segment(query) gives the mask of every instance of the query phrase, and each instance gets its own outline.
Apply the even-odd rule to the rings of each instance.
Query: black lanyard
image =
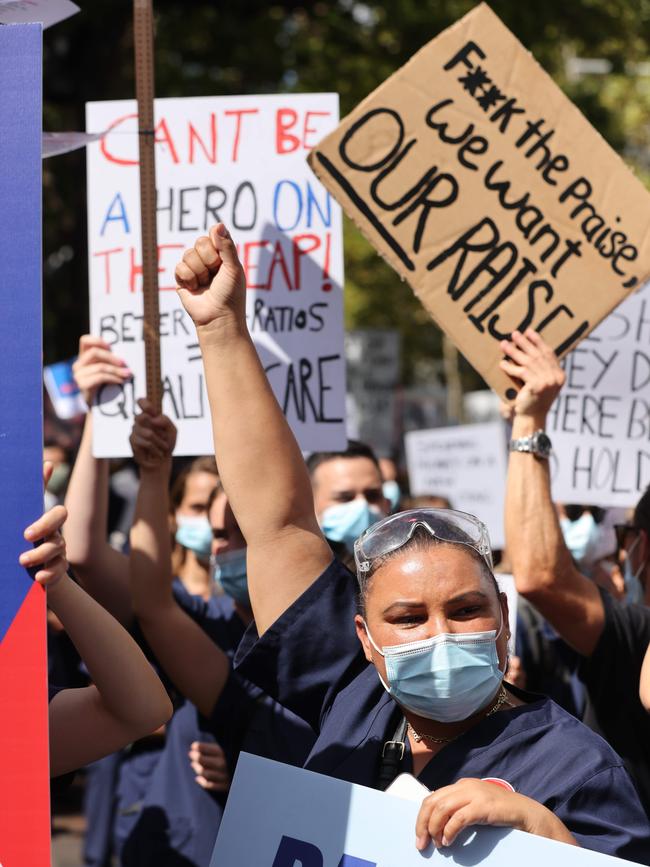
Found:
[[[399,773],[401,764],[403,760],[406,747],[405,743],[407,732],[407,721],[405,717],[401,717],[392,739],[385,742],[383,746],[379,771],[378,782],[378,789],[385,790],[395,779]]]

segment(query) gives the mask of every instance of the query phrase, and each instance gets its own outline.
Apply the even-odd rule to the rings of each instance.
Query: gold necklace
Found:
[[[437,737],[430,734],[416,732],[410,722],[406,724],[408,729],[416,742],[428,741],[439,744],[449,743],[464,734],[467,729],[452,736],[446,737]],[[486,713],[484,718],[488,717],[496,712],[505,704],[513,706],[507,695],[505,688],[501,685],[497,698],[492,706]]]

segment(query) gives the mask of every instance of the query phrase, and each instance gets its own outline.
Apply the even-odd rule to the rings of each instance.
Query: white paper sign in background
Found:
[[[523,832],[505,828],[483,826],[462,833],[452,846],[439,850],[431,847],[421,854],[415,847],[415,826],[420,804],[394,795],[242,753],[239,760],[209,867],[324,867],[425,867],[429,865],[471,867],[512,867],[523,864],[529,867],[621,867],[633,863]]]
[[[401,358],[401,346],[399,332],[389,329],[358,329],[345,333],[345,349],[347,365],[348,409],[348,431],[350,436],[369,443],[380,457],[391,457],[397,444],[395,393],[400,380]]]
[[[645,285],[611,313],[563,362],[567,380],[549,414],[546,428],[553,442],[552,481],[553,498],[559,502],[624,507],[633,507],[650,482],[650,289]]]
[[[225,222],[237,244],[246,275],[248,325],[274,391],[303,450],[336,450],[345,447],[345,366],[343,344],[343,264],[340,210],[309,170],[305,158],[307,151],[338,123],[338,97],[333,94],[157,99],[155,121],[163,410],[179,428],[176,455],[204,454],[213,450],[208,406],[195,328],[179,302],[175,289],[174,269],[184,250],[220,219]],[[137,399],[145,393],[140,226],[137,118],[135,101],[117,101],[87,104],[87,131],[110,131],[104,139],[88,146],[88,211],[91,332],[106,339],[134,372],[134,381],[123,388],[105,387],[94,410],[95,433],[94,452],[99,458],[130,455],[128,441]]]
[[[452,508],[475,515],[487,525],[493,549],[503,548],[505,544],[503,519],[507,455],[504,426],[500,421],[483,424],[457,426],[408,432],[405,437],[407,463],[411,495],[416,496],[429,495],[447,497],[451,502]]]

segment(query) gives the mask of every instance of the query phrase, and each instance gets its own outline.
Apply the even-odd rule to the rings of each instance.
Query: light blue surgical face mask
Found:
[[[246,607],[250,607],[250,600],[248,589],[246,566],[246,548],[222,553],[211,556],[211,573],[213,580],[221,586],[225,594]]]
[[[365,498],[359,498],[348,502],[331,506],[324,510],[320,519],[320,525],[324,535],[332,541],[344,543],[349,550],[353,551],[354,542],[365,530],[384,516],[378,507],[369,505]]]
[[[210,556],[213,534],[211,526],[206,516],[189,516],[176,514],[177,530],[174,538],[180,545],[192,551],[201,559],[207,561]]]
[[[383,686],[400,705],[418,716],[444,723],[458,722],[467,719],[482,709],[498,690],[504,675],[499,666],[496,643],[503,625],[503,618],[498,634],[495,630],[471,633],[440,634],[424,640],[379,649],[364,624],[371,644],[385,660],[388,685],[380,678]]]
[[[382,488],[383,494],[390,504],[391,512],[395,511],[399,504],[401,497],[401,490],[396,480],[388,480],[383,483]]]
[[[595,548],[599,538],[600,530],[591,512],[585,512],[577,520],[572,521],[565,517],[560,519],[560,523],[565,543],[575,561],[579,563]]]
[[[625,590],[625,599],[626,603],[642,604],[644,601],[645,593],[639,577],[644,568],[645,564],[642,563],[635,573],[632,568],[631,555],[640,540],[640,536],[638,534],[636,538],[626,554],[623,571],[623,575]]]

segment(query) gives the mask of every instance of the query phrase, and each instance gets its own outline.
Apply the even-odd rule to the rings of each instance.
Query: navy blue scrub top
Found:
[[[241,749],[257,755],[302,765],[315,739],[314,733],[306,724],[231,670],[227,683],[210,717],[206,718],[188,701],[178,706],[167,728],[164,744],[155,754],[143,753],[127,759],[121,770],[118,788],[118,817],[115,830],[116,848],[120,854],[122,867],[161,867],[178,863],[181,856],[191,865],[208,865],[228,793],[207,792],[197,784],[187,754],[192,741],[218,742],[224,752],[230,774],[234,773]],[[176,602],[231,659],[246,629],[229,596],[217,596],[205,601],[202,597],[189,594],[177,578],[172,586]]]
[[[370,787],[376,787],[383,743],[393,737],[402,712],[383,688],[373,667],[366,662],[353,625],[358,590],[354,576],[336,559],[299,599],[259,638],[252,623],[234,659],[237,671],[310,724],[318,736],[304,768]],[[650,828],[634,788],[619,756],[597,735],[550,700],[512,690],[532,703],[488,716],[433,756],[418,777],[431,791],[465,778],[498,778],[511,784],[514,790],[541,803],[556,814],[585,848],[650,865]],[[409,744],[402,770],[412,772]]]
[[[225,754],[231,774],[234,772],[239,754],[242,750],[263,757],[301,767],[315,742],[315,733],[303,720],[273,700],[258,687],[231,669],[226,683],[209,719],[202,718],[202,727],[213,733]],[[216,597],[205,603],[202,597],[176,594],[177,601],[222,650],[233,656],[244,633],[243,624],[235,612],[233,600],[226,596]]]
[[[188,752],[193,741],[214,742],[215,738],[210,724],[192,704],[179,697],[175,701],[175,712],[168,724],[160,748],[126,755],[120,768],[116,795],[117,811],[113,833],[115,849],[119,854],[122,867],[161,867],[175,865],[181,862],[198,867],[207,867],[224,809],[227,793],[215,793],[205,790],[196,783]],[[232,657],[245,629],[229,597],[213,597],[208,602],[189,594],[179,580],[175,578],[173,590],[177,603],[193,617],[225,653]],[[237,756],[222,745],[231,771]],[[135,633],[152,659],[156,661],[137,627]]]

